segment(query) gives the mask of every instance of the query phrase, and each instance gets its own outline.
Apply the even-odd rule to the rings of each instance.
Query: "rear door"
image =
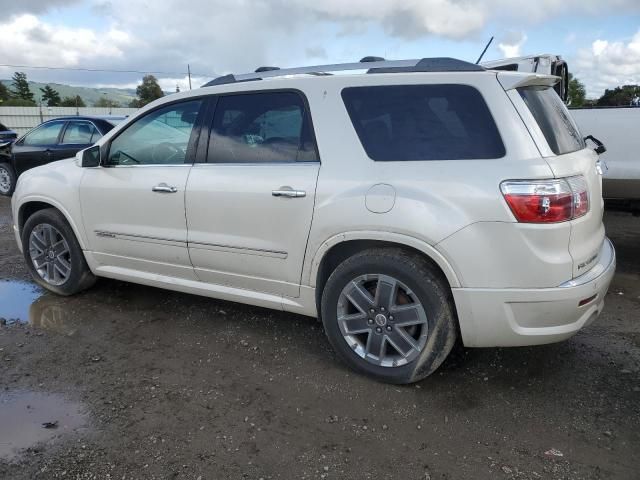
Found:
[[[561,99],[551,86],[530,84],[515,89],[510,95],[528,127],[543,156],[551,168],[556,178],[568,178],[571,185],[578,190],[585,184],[588,192],[589,209],[588,213],[571,221],[571,228],[569,250],[573,260],[573,277],[584,274],[596,263],[605,235],[602,219],[603,212],[602,179],[598,156],[593,150],[587,147],[580,132]]]
[[[14,166],[18,175],[27,170],[50,162],[54,160],[54,152],[57,147],[64,126],[66,122],[62,120],[50,121],[45,123],[28,133],[21,139],[13,145],[12,150],[14,161]]]
[[[58,160],[73,157],[78,151],[88,147],[95,143],[102,136],[94,123],[88,120],[69,120],[64,130],[60,141],[53,153],[54,160]]]
[[[199,280],[210,283],[293,297],[298,296],[303,261],[313,213],[316,183],[320,165],[306,101],[301,93],[292,91],[259,92],[219,96],[213,117],[208,145],[201,141],[199,145],[203,147],[201,162],[194,165],[189,177],[186,195],[189,254]]]

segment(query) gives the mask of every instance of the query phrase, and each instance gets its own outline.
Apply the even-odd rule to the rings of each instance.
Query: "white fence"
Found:
[[[133,108],[128,108],[72,107],[0,107],[0,123],[4,125],[8,128],[17,132],[19,136],[25,133],[32,128],[47,120],[63,116],[85,115],[104,116],[110,115],[117,116],[125,116],[133,114],[137,109]]]

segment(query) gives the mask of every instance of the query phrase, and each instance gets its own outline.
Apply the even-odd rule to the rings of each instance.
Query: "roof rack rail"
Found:
[[[253,72],[258,73],[269,71],[281,70],[280,69],[280,67],[272,66],[263,66],[259,67]]]
[[[270,78],[284,76],[308,74],[313,75],[320,75],[332,72],[368,69],[367,74],[386,73],[429,72],[462,72],[485,71],[484,67],[469,62],[447,57],[429,58],[405,60],[369,60],[365,62],[334,64],[278,69],[271,67],[267,70],[263,70],[250,73],[235,75],[231,74],[215,78],[207,83],[203,87]],[[369,58],[364,56],[363,60]],[[367,64],[366,68],[363,63]]]
[[[374,56],[364,56],[360,61],[360,63],[376,62],[380,61],[384,61],[386,60],[382,57]]]

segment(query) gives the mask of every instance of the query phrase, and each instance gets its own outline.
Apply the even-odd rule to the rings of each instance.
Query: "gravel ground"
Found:
[[[600,319],[567,342],[540,347],[501,349],[458,349],[434,375],[414,386],[402,387],[380,384],[352,373],[337,361],[315,319],[102,279],[93,289],[77,296],[61,299],[33,288],[11,233],[9,200],[0,198],[0,314],[8,323],[0,328],[0,478],[193,479],[329,479],[602,478],[639,479],[640,458],[640,218],[609,210],[605,216],[608,233],[616,245],[619,267]],[[7,432],[11,423],[19,425],[15,432]]]

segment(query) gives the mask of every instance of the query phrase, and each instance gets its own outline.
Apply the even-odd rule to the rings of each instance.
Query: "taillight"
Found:
[[[582,175],[563,179],[537,180],[519,180],[502,182],[500,187],[504,197],[517,220],[524,223],[553,223],[567,221],[585,215],[589,210],[589,199],[586,181]]]

